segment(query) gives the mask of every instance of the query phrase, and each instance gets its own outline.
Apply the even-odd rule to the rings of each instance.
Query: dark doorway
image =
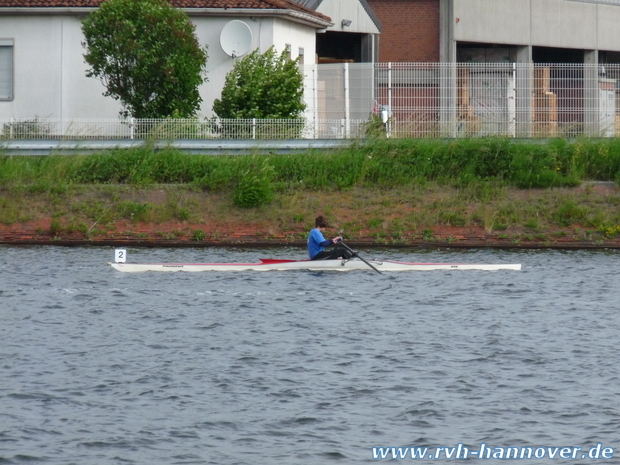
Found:
[[[578,49],[552,48],[548,47],[532,47],[532,59],[534,63],[584,63],[584,50]]]
[[[616,64],[620,63],[620,52],[614,51],[599,51],[599,63],[607,63]]]
[[[518,48],[514,46],[503,45],[483,43],[458,42],[457,45],[457,62],[466,63],[470,62],[479,63],[512,63],[517,61],[517,54]]]
[[[362,62],[362,41],[365,35],[360,33],[349,33],[333,31],[329,31],[322,34],[317,34],[316,49],[319,63],[356,62]]]

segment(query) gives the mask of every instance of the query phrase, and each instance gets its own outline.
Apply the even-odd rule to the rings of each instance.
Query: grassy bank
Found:
[[[236,207],[231,192],[207,193],[180,185],[159,185],[146,188],[120,185],[98,186],[71,186],[61,191],[33,192],[26,187],[20,192],[16,189],[0,196],[0,215],[3,224],[19,229],[20,225],[48,220],[35,233],[59,239],[72,235],[92,239],[124,234],[139,239],[148,237],[142,232],[146,223],[159,239],[182,237],[197,241],[251,229],[253,236],[266,239],[282,237],[303,242],[316,214],[323,213],[329,217],[336,231],[352,241],[372,239],[375,243],[396,245],[424,241],[433,242],[436,233],[448,238],[453,233],[446,230],[475,228],[510,242],[533,241],[548,245],[567,235],[579,240],[594,242],[617,237],[620,232],[620,195],[617,189],[594,185],[578,188],[564,188],[521,190],[509,187],[487,185],[482,191],[476,187],[449,187],[428,182],[425,186],[384,188],[374,187],[356,187],[335,192],[299,190],[275,193],[269,206],[249,209]]]
[[[294,189],[301,186],[311,189],[349,188],[355,186],[401,186],[433,181],[443,184],[467,184],[472,182],[493,180],[521,188],[574,186],[584,179],[608,181],[617,181],[620,170],[620,139],[551,140],[547,143],[513,141],[509,139],[463,139],[449,141],[400,139],[372,141],[346,149],[324,152],[311,152],[291,155],[219,156],[192,156],[171,149],[154,152],[148,145],[142,148],[113,151],[97,155],[52,157],[0,157],[0,181],[4,186],[19,184],[55,185],[60,184],[124,184],[141,185],[174,183],[191,184],[209,191],[229,190],[247,177],[258,176],[270,181],[279,189]]]
[[[544,241],[551,240],[549,231],[559,228],[570,229],[585,237],[615,237],[620,231],[619,195],[613,187],[601,191],[594,183],[579,187],[583,181],[618,181],[620,169],[620,140],[552,141],[546,144],[515,142],[503,138],[448,141],[416,140],[383,140],[329,153],[311,152],[291,155],[197,156],[183,154],[171,149],[154,152],[147,147],[88,156],[31,157],[0,157],[0,223],[11,225],[51,218],[50,233],[55,236],[78,232],[88,238],[118,228],[117,222],[158,224],[176,222],[198,240],[205,235],[201,225],[225,224],[236,225],[253,224],[267,235],[275,231],[291,231],[302,239],[317,213],[325,213],[348,238],[373,236],[379,242],[396,243],[430,235],[435,227],[480,227],[501,236]]]

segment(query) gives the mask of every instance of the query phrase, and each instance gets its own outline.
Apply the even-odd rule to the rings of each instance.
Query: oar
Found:
[[[356,253],[349,247],[340,240],[339,243],[341,245],[355,256],[357,257],[375,271],[380,274],[384,274],[380,271],[374,266],[362,257],[358,255],[360,253]]]

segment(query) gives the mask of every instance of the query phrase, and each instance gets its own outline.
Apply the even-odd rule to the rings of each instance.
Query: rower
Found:
[[[340,245],[339,242],[342,241],[342,237],[338,236],[328,240],[324,238],[323,233],[329,226],[327,221],[322,215],[315,218],[315,228],[310,231],[307,243],[309,256],[311,260],[338,259],[351,259],[355,254]],[[328,251],[324,249],[329,246],[335,246],[334,248]]]

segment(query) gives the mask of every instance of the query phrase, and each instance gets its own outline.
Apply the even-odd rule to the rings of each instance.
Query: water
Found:
[[[608,251],[364,251],[364,256],[436,262],[523,263],[523,271],[406,272],[380,276],[370,271],[340,273],[284,272],[124,274],[104,264],[113,258],[112,248],[0,247],[0,463],[85,464],[278,464],[371,463],[373,446],[446,446],[537,447],[620,447],[619,315],[618,252]],[[226,249],[129,249],[129,261],[254,261],[261,257],[304,258],[300,249],[248,250]],[[615,459],[580,460],[584,463],[618,463],[619,451]],[[535,463],[576,463],[558,458]],[[434,459],[415,463],[444,463],[452,460]]]

